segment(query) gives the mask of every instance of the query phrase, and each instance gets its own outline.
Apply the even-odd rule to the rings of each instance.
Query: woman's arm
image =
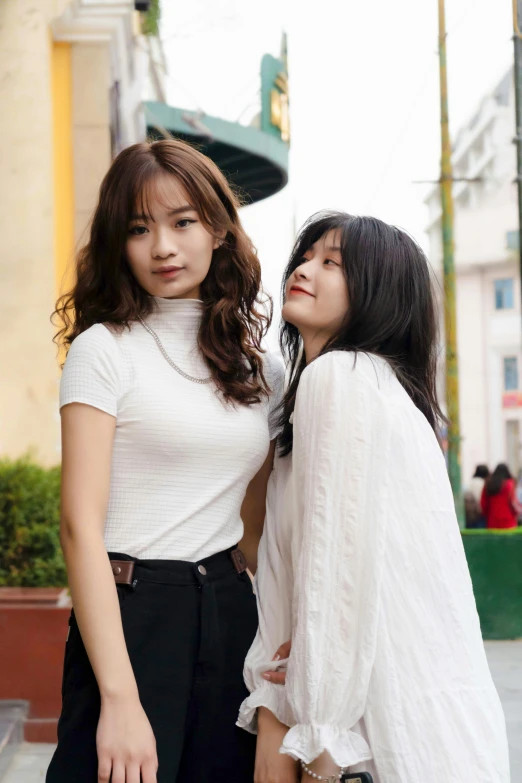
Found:
[[[99,686],[101,698],[101,712],[97,736],[100,781],[116,783],[140,783],[140,776],[144,783],[155,783],[157,764],[154,735],[140,702],[137,687],[125,643],[118,599],[113,576],[105,548],[103,535],[109,493],[112,450],[116,421],[111,415],[88,405],[73,403],[62,407],[62,495],[61,540],[66,562],[74,609],[85,647]]]
[[[257,555],[259,543],[262,535],[266,508],[266,497],[268,481],[273,468],[276,441],[274,439],[270,445],[269,453],[262,467],[248,485],[244,500],[241,509],[241,515],[244,525],[244,535],[239,545],[245,556],[251,572],[255,574],[257,567]]]
[[[368,357],[359,355],[355,364],[353,354],[330,353],[312,363],[303,374],[298,392],[294,420],[293,472],[291,487],[295,530],[293,546],[294,580],[292,648],[289,660],[285,690],[296,722],[285,737],[282,751],[310,765],[317,760],[347,767],[372,758],[365,739],[354,729],[364,713],[376,649],[387,526],[391,428],[389,403],[374,380],[376,371]]]
[[[268,403],[268,426],[271,440],[269,452],[263,465],[248,486],[241,510],[241,516],[245,527],[243,539],[240,543],[240,547],[245,555],[252,575],[257,571],[257,554],[259,544],[263,531],[266,507],[266,497],[268,481],[273,468],[277,436],[279,432],[279,420],[280,406],[284,389],[284,367],[281,361],[269,353],[264,356],[264,371],[270,387],[270,393]]]
[[[270,710],[261,706],[258,710],[258,734],[257,738],[254,783],[298,783],[299,777],[299,767],[296,761],[287,755],[282,755],[279,751],[285,736],[288,731],[288,727],[281,723]]]

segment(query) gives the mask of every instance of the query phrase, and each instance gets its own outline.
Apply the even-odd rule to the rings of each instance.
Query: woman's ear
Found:
[[[216,235],[213,246],[213,249],[216,250],[223,245],[224,245],[227,237],[227,232],[224,228],[217,237]]]

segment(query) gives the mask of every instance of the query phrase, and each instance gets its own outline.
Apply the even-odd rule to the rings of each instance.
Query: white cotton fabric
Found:
[[[238,725],[255,732],[256,708],[264,705],[290,728],[281,751],[309,764],[326,749],[339,766],[372,772],[375,783],[509,783],[509,768],[504,715],[487,664],[472,589],[444,459],[431,427],[401,386],[388,363],[378,357],[334,351],[314,361],[301,376],[293,419],[294,439],[293,455],[278,460],[269,484],[267,517],[260,549],[256,588],[260,616],[259,631],[245,663],[245,681],[252,695],[242,704]],[[260,673],[278,666],[270,661],[280,644],[292,638],[285,688],[266,682]]]
[[[108,551],[123,553],[143,559],[172,559],[196,561],[236,545],[243,536],[240,509],[248,484],[262,465],[268,453],[269,441],[277,436],[277,407],[281,399],[284,377],[282,362],[265,354],[265,373],[273,394],[255,406],[226,404],[214,384],[196,384],[179,375],[166,361],[152,337],[138,321],[120,333],[101,324],[94,325],[75,339],[68,354],[61,381],[60,407],[75,402],[90,405],[116,417],[110,492],[105,530],[105,543]],[[155,298],[155,310],[146,320],[160,338],[168,354],[179,367],[194,377],[207,378],[209,370],[197,346],[197,337],[201,321],[203,304],[197,300],[174,300]]]

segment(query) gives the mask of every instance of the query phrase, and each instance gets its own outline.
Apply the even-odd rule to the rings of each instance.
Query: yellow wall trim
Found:
[[[54,172],[55,242],[55,258],[56,292],[57,297],[69,289],[73,281],[74,263],[74,218],[75,214],[74,193],[73,144],[72,105],[72,60],[71,43],[53,42],[52,49],[53,136]]]

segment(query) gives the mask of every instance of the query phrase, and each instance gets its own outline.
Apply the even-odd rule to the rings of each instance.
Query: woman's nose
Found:
[[[153,257],[162,259],[177,255],[178,249],[173,237],[169,236],[168,232],[159,230],[155,235],[152,249],[152,253]]]
[[[296,276],[300,279],[310,279],[310,266],[309,262],[307,262],[302,264],[297,268],[296,272]]]

